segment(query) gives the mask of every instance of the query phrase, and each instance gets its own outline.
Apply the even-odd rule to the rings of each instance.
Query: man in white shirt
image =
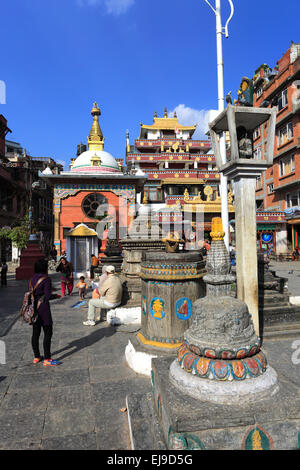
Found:
[[[121,304],[122,296],[122,284],[118,276],[116,276],[114,266],[106,266],[106,272],[108,276],[99,289],[100,299],[91,299],[89,302],[88,312],[88,316],[87,321],[83,322],[84,325],[89,326],[95,326],[95,308],[106,309],[111,309],[116,307]]]

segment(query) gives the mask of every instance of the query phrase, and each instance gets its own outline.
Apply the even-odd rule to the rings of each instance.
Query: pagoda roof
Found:
[[[195,132],[197,125],[196,123],[194,126],[184,126],[179,123],[177,117],[176,112],[175,112],[173,117],[168,117],[166,109],[165,110],[164,117],[161,118],[157,117],[156,112],[153,119],[153,124],[151,125],[145,125],[141,123],[141,135],[140,133],[141,137],[143,133],[143,130],[175,130],[176,127],[179,130],[190,131],[191,135]]]
[[[81,223],[75,227],[67,233],[67,236],[73,236],[80,237],[93,236],[97,235],[97,232],[94,230],[90,228],[83,223]]]

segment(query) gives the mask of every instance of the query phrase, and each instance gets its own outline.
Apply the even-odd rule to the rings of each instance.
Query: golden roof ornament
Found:
[[[167,118],[168,116],[167,112],[167,108],[165,106],[164,113],[164,118]]]
[[[148,203],[147,199],[147,195],[145,191],[144,194],[142,203],[145,205],[149,204]]]
[[[89,150],[102,151],[104,146],[104,139],[99,123],[99,117],[101,114],[100,108],[96,102],[94,102],[93,107],[91,111],[91,115],[93,116],[93,122],[88,138],[88,144]]]
[[[212,218],[211,226],[211,230],[210,235],[212,239],[212,241],[218,241],[223,240],[223,239],[225,235],[225,231],[224,233],[223,228],[222,219],[219,217],[216,217]]]

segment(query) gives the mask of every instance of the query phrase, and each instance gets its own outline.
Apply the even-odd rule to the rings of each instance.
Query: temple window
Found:
[[[103,204],[107,204],[107,200],[106,197],[101,194],[93,193],[91,193],[84,198],[82,205],[82,209],[86,216],[90,217],[91,218],[96,218],[97,214],[97,210],[99,206]]]

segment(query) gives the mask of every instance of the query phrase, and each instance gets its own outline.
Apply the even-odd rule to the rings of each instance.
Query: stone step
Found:
[[[264,306],[263,309],[260,309],[260,312],[262,312],[264,316],[264,317],[272,315],[273,317],[284,315],[294,315],[299,317],[300,320],[300,310],[299,306],[292,305],[288,304],[288,305],[279,306],[275,305],[271,306]]]
[[[265,326],[263,330],[263,340],[284,339],[295,338],[299,338],[300,336],[300,320],[299,322],[295,322],[280,324],[275,325]]]
[[[126,396],[126,403],[128,415],[128,421],[130,433],[131,445],[132,450],[165,450],[167,449],[157,417],[154,406],[153,394],[151,393],[143,394],[133,393]]]
[[[289,299],[288,297],[284,298],[276,297],[274,298],[270,297],[266,297],[263,299],[259,299],[259,306],[271,305],[282,306],[289,306]]]

